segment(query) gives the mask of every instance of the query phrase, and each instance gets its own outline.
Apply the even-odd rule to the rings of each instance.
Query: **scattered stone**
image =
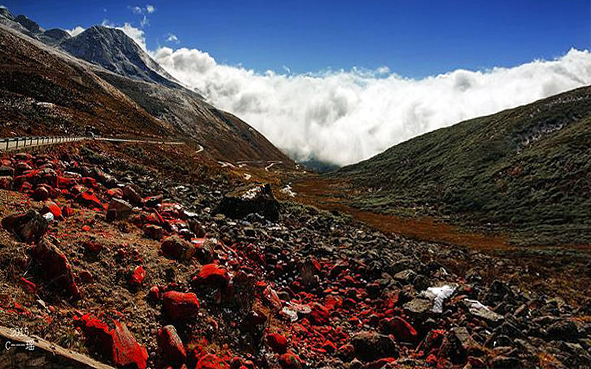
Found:
[[[146,236],[149,238],[156,240],[161,240],[163,236],[163,228],[159,226],[152,224],[146,224],[143,229]]]
[[[117,198],[113,198],[109,205],[108,211],[115,215],[115,218],[111,220],[120,219],[118,220],[124,219],[128,219],[131,214],[133,209],[132,205],[125,201]]]
[[[503,316],[494,312],[487,307],[483,305],[478,301],[474,300],[464,299],[465,303],[469,306],[469,310],[470,314],[477,318],[481,319],[494,326],[500,325],[504,319]]]
[[[142,198],[132,186],[128,185],[128,186],[123,187],[122,192],[123,190],[123,198],[131,203],[131,204],[136,205],[140,205],[142,201]]]
[[[371,331],[366,331],[356,334],[351,341],[355,351],[356,357],[364,361],[373,361],[381,358],[392,357],[398,357],[398,348],[394,339],[390,336]]]
[[[171,258],[181,260],[188,260],[192,258],[196,251],[196,248],[189,242],[183,239],[178,236],[174,235],[165,239],[161,244],[161,249],[164,255]]]
[[[550,339],[559,340],[565,340],[567,341],[576,340],[579,336],[578,328],[574,322],[570,320],[559,320],[550,325],[547,329],[547,334]]]
[[[48,221],[35,210],[30,210],[26,213],[13,214],[7,217],[2,220],[2,226],[7,230],[12,232],[21,240],[28,243],[35,243],[39,241],[48,230]]]
[[[410,314],[417,317],[422,316],[428,315],[431,311],[433,304],[432,300],[421,298],[416,298],[403,305],[404,310]]]

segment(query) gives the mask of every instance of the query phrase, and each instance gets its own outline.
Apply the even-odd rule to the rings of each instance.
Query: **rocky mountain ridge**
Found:
[[[5,103],[2,129],[9,135],[28,133],[35,127],[39,136],[55,132],[85,134],[91,131],[97,134],[122,132],[139,137],[156,132],[162,137],[181,138],[205,148],[205,154],[223,161],[258,160],[265,161],[280,161],[288,166],[293,165],[291,160],[251,126],[232,115],[217,109],[203,100],[201,95],[182,86],[154,61],[130,38],[120,30],[101,26],[93,26],[73,38],[59,30],[46,31],[24,16],[14,17],[6,8],[0,14],[0,35],[5,41],[2,58],[4,69],[2,74]],[[98,91],[109,91],[103,100],[96,101]],[[51,68],[47,68],[45,58],[50,54]],[[134,106],[124,108],[125,103]],[[90,87],[99,84],[100,88]]]

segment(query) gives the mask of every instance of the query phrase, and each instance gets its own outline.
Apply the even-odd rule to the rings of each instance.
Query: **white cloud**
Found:
[[[146,15],[144,15],[142,20],[140,22],[141,27],[143,27],[149,24],[149,21]]]
[[[134,14],[141,14],[143,13],[143,9],[138,6],[133,6],[135,7],[131,7],[131,11],[132,10]]]
[[[66,29],[64,30],[70,34],[70,36],[74,37],[81,33],[85,31],[85,28],[84,28],[80,26],[76,26],[76,27],[70,30]]]
[[[156,10],[154,6],[149,4],[148,5],[147,3],[146,8],[147,13],[151,14],[152,13]]]
[[[259,74],[245,68],[218,64],[208,53],[193,49],[182,48],[175,50],[163,46],[151,55],[172,75],[187,85],[199,90],[216,106],[234,113],[259,130],[277,146],[298,159],[314,158],[343,165],[366,159],[396,144],[421,134],[470,118],[484,115],[531,102],[544,97],[591,83],[591,54],[587,51],[570,50],[567,54],[553,61],[538,60],[511,68],[498,68],[482,71],[458,70],[421,79],[407,79],[391,73],[385,66],[372,71],[358,69],[302,75]]]
[[[173,42],[177,44],[180,43],[180,42],[178,38],[175,34],[170,33],[166,36],[168,36],[166,40],[168,42]]]

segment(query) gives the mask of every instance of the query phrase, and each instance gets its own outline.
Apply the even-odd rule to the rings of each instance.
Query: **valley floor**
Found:
[[[450,368],[574,368],[591,366],[591,304],[588,297],[589,277],[577,253],[550,257],[539,250],[538,259],[524,258],[502,238],[467,234],[429,220],[410,221],[360,212],[348,206],[338,184],[276,164],[221,166],[181,147],[158,147],[126,144],[90,143],[2,156],[0,208],[3,228],[0,232],[0,325],[35,335],[105,363],[118,367],[263,368],[392,368],[427,367]],[[235,209],[260,209],[262,214],[236,219],[216,213],[216,207],[229,196],[223,195],[238,186],[267,178],[280,202],[264,196],[261,187],[249,187],[232,203]],[[25,366],[14,351],[0,354],[0,365]],[[57,366],[46,361],[37,367]],[[292,192],[283,191],[290,182]]]

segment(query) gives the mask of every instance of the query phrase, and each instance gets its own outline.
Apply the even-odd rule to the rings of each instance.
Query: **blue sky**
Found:
[[[237,115],[262,133],[274,144],[296,160],[314,159],[345,166],[366,159],[394,145],[422,134],[472,118],[525,104],[578,87],[591,85],[591,0],[517,0],[422,0],[338,1],[318,0],[230,1],[226,0],[122,2],[118,1],[60,0],[55,1],[1,0],[15,14],[25,14],[46,28],[58,27],[70,30],[102,23],[121,29],[142,45],[147,44],[147,52],[174,77],[188,87],[197,90],[213,105]],[[166,41],[175,34],[179,41]]]
[[[15,14],[25,14],[46,28],[73,28],[79,25],[85,28],[107,20],[114,24],[129,22],[140,29],[144,14],[149,23],[144,25],[148,49],[153,50],[160,46],[197,48],[206,51],[220,63],[238,65],[260,72],[270,69],[282,73],[285,65],[294,73],[346,69],[354,67],[373,69],[383,66],[404,77],[418,78],[459,69],[481,70],[498,66],[510,67],[537,59],[552,59],[565,54],[570,48],[589,49],[591,45],[591,4],[590,0],[484,1],[465,1],[455,0],[437,1],[415,0],[393,1],[288,1],[229,1],[225,0],[128,2],[114,1],[19,1],[0,1]],[[179,45],[165,42],[171,32],[179,38]],[[156,10],[148,15],[146,4],[152,4]],[[135,6],[141,7],[143,14],[132,11]]]

